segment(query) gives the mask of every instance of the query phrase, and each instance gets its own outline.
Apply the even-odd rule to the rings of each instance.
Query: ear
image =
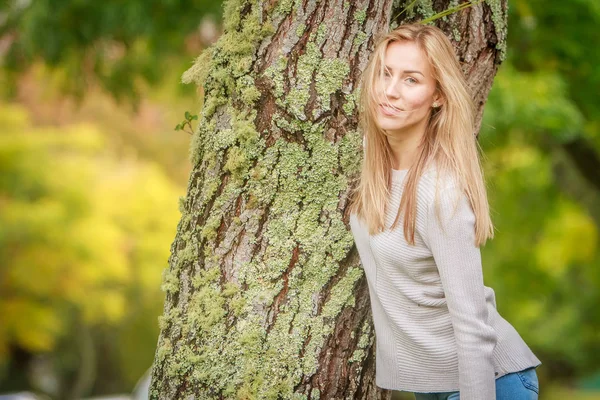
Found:
[[[434,108],[438,108],[442,106],[445,102],[445,100],[443,96],[441,96],[437,91],[435,95],[434,93],[432,107]]]

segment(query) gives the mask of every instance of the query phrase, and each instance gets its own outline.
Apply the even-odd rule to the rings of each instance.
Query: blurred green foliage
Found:
[[[534,91],[537,99],[544,97],[548,106],[542,116],[550,125],[551,133],[557,136],[579,134],[584,135],[594,143],[596,151],[600,151],[600,133],[598,127],[600,116],[600,97],[597,92],[600,87],[600,52],[596,51],[596,44],[600,42],[600,3],[596,0],[574,0],[567,2],[556,0],[513,0],[510,2],[509,29],[508,41],[510,49],[508,63],[518,72],[521,79],[530,79],[529,82],[521,82],[521,92]],[[559,133],[558,116],[553,122],[551,117],[555,113],[559,115],[570,114],[563,121],[566,125],[563,133]],[[522,104],[532,97],[526,95],[521,97]],[[529,119],[530,123],[539,119]],[[542,90],[547,90],[545,97]]]
[[[557,74],[567,83],[566,87],[568,94],[586,117],[596,119],[600,118],[600,97],[596,95],[600,84],[600,52],[595,51],[596,44],[600,42],[600,3],[596,0],[574,0],[567,2],[555,0],[511,0],[509,44],[512,50],[510,61],[515,67],[524,72],[551,71]]]
[[[70,79],[65,81],[65,90],[82,96],[91,79],[98,79],[102,86],[117,97],[137,98],[140,80],[151,83],[157,83],[163,75],[166,59],[185,53],[186,38],[197,29],[203,16],[210,15],[218,19],[221,13],[221,2],[208,0],[133,0],[125,1],[115,0],[93,1],[59,0],[4,0],[0,6],[0,36],[13,37],[4,61],[4,67],[16,74],[27,69],[33,62],[41,60],[51,66],[62,66]]]

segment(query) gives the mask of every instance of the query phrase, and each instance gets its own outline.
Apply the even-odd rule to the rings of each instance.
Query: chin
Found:
[[[382,120],[378,120],[378,124],[379,128],[385,130],[389,131],[400,130],[405,126],[404,124],[400,124],[389,121]]]

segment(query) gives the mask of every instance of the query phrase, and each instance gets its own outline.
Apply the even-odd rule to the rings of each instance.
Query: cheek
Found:
[[[419,108],[425,106],[429,106],[432,102],[433,97],[429,90],[425,88],[414,88],[414,90],[408,91],[405,95],[405,101],[413,108]]]
[[[375,89],[374,91],[377,96],[378,97],[380,98],[384,96],[385,89],[385,85],[383,82],[379,81],[375,84],[374,89]]]

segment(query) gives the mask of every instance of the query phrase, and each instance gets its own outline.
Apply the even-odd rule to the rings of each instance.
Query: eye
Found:
[[[409,77],[405,80],[409,83],[412,84],[418,83],[419,82],[415,79],[411,77]]]

